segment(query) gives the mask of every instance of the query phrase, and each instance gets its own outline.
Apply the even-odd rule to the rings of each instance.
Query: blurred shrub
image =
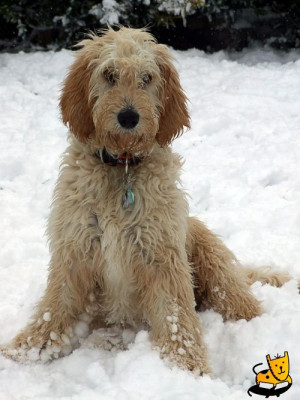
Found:
[[[59,0],[0,0],[0,49],[11,50],[26,50],[42,48],[52,48],[57,49],[70,46],[83,37],[84,32],[97,29],[106,25],[119,23],[136,27],[151,26],[151,30],[159,40],[181,49],[195,47],[208,51],[213,51],[225,48],[233,48],[238,50],[246,46],[252,41],[256,41],[276,47],[286,49],[294,47],[300,47],[300,0],[151,0],[67,0],[63,2]]]

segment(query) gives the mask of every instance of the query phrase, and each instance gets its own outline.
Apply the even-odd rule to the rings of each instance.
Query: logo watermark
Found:
[[[271,396],[276,396],[278,397],[289,389],[292,385],[292,379],[289,374],[290,369],[289,356],[287,351],[285,351],[283,356],[277,355],[272,360],[269,354],[266,357],[269,369],[266,369],[258,371],[259,366],[263,365],[263,363],[256,364],[252,369],[256,377],[256,384],[248,389],[248,395],[252,397],[251,393],[261,395],[263,395],[267,398]]]

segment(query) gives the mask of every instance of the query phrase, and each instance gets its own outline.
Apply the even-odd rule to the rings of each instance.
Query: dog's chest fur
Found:
[[[169,150],[159,148],[137,166],[129,169],[136,202],[125,211],[122,206],[122,198],[124,191],[122,184],[124,169],[105,165],[81,144],[76,142],[69,148],[64,160],[64,166],[57,186],[56,195],[59,199],[60,209],[54,207],[50,221],[61,226],[61,240],[71,241],[80,248],[83,255],[88,253],[98,271],[101,282],[103,304],[108,320],[112,322],[126,321],[131,322],[135,315],[139,318],[137,284],[135,278],[137,268],[146,268],[158,262],[159,258],[158,252],[168,240],[171,247],[184,246],[188,211],[185,195],[177,186],[181,164],[180,158]],[[100,260],[92,254],[99,246]]]

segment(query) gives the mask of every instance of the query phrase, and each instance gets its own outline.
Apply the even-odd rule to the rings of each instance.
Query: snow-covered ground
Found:
[[[184,188],[189,192],[191,213],[200,217],[212,229],[220,235],[242,262],[255,266],[270,264],[289,271],[295,278],[300,276],[300,53],[294,52],[284,55],[261,49],[230,55],[221,52],[210,56],[195,50],[176,53],[182,84],[190,100],[192,129],[174,143],[174,149],[186,158],[182,179]],[[251,321],[224,322],[216,312],[208,311],[198,314],[203,324],[214,377],[195,378],[192,374],[176,369],[170,370],[151,347],[148,332],[140,331],[127,351],[106,351],[93,347],[93,338],[87,338],[83,345],[67,357],[46,364],[21,365],[0,356],[0,399],[54,399],[91,400],[95,399],[140,400],[218,400],[240,400],[248,398],[247,389],[256,383],[252,367],[261,361],[267,369],[265,356],[281,354],[286,350],[290,356],[290,371],[294,386],[281,397],[287,400],[300,400],[300,299],[295,279],[279,289],[255,283],[252,288],[254,295],[263,302],[264,315]],[[58,172],[60,156],[66,145],[66,128],[61,124],[57,103],[61,82],[72,59],[69,50],[58,53],[0,54],[0,220],[0,343],[8,342],[26,323],[46,284],[49,255],[44,231],[53,189]]]

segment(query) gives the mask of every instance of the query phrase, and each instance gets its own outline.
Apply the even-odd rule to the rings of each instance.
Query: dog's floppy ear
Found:
[[[85,142],[94,130],[95,129],[92,117],[92,105],[89,100],[89,85],[91,74],[91,69],[92,53],[89,47],[98,45],[93,40],[85,40],[79,44],[85,46],[77,52],[75,61],[70,68],[69,73],[65,80],[60,101],[60,106],[62,117],[64,124],[68,124],[70,131],[81,141]]]
[[[163,78],[163,85],[161,93],[162,110],[159,123],[159,128],[156,137],[157,142],[162,146],[166,146],[175,138],[182,134],[184,127],[190,128],[189,114],[187,108],[187,99],[180,84],[178,73],[172,63],[172,57],[166,46],[162,45],[156,45],[157,59]]]

